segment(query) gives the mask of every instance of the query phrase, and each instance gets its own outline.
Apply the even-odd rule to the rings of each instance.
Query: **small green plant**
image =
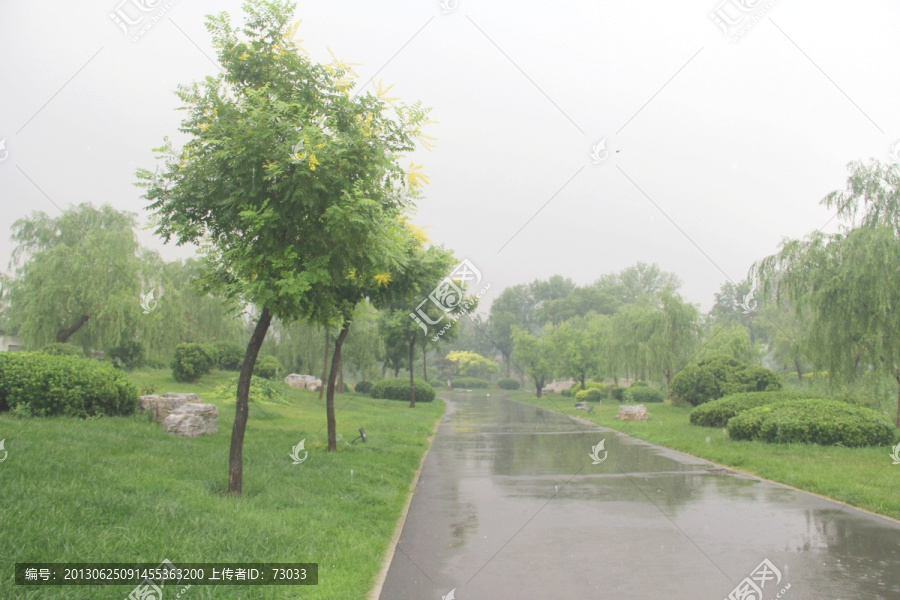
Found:
[[[261,377],[267,379],[276,379],[280,377],[284,374],[284,368],[275,356],[263,356],[258,358],[254,366],[253,372],[255,376]]]
[[[176,346],[173,361],[171,365],[173,377],[178,382],[194,382],[204,375],[210,372],[215,365],[215,357],[211,350],[211,346],[207,344],[189,343],[183,343]]]
[[[497,383],[498,387],[502,389],[509,390],[515,390],[520,388],[520,383],[518,380],[511,378],[501,378]]]
[[[626,389],[623,394],[624,400],[630,404],[637,404],[656,403],[664,401],[664,395],[660,390],[647,386],[633,386]]]
[[[598,388],[590,388],[583,390],[576,392],[574,397],[577,402],[601,402],[607,396],[606,391]]]
[[[371,381],[363,380],[356,383],[354,387],[354,391],[361,394],[367,394],[371,391],[373,384]]]
[[[148,382],[141,385],[140,390],[140,395],[142,396],[153,395],[158,389],[156,384],[152,382]]]

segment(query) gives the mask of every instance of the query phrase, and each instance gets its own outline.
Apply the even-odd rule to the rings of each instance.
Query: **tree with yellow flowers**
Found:
[[[315,63],[293,38],[297,26],[290,26],[295,4],[284,0],[250,0],[244,4],[245,24],[235,29],[226,12],[206,20],[222,72],[177,90],[185,116],[179,130],[189,138],[179,150],[167,139],[157,151],[160,163],[157,171],[137,171],[160,235],[167,241],[198,244],[205,262],[199,278],[201,286],[240,303],[254,305],[260,314],[247,348],[238,383],[229,462],[229,494],[240,496],[242,485],[242,449],[248,414],[248,394],[253,367],[273,316],[285,322],[308,318],[338,323],[346,313],[345,303],[327,307],[344,289],[368,286],[376,274],[403,268],[391,255],[409,236],[397,219],[410,209],[422,177],[401,167],[401,159],[415,148],[428,113],[419,103],[409,105],[369,92],[351,93],[355,85],[352,68],[336,60],[329,64]]]

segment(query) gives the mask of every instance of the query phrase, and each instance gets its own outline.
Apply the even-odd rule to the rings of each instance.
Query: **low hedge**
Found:
[[[398,400],[410,402],[410,383],[408,378],[399,377],[381,380],[373,384],[371,388],[370,395],[374,398],[378,398]],[[415,389],[416,402],[430,402],[434,400],[435,396],[435,390],[426,381],[419,379],[415,379],[414,385]]]
[[[731,394],[717,400],[702,404],[693,409],[690,414],[690,422],[695,425],[707,427],[725,427],[730,419],[740,413],[756,407],[783,401],[807,399],[814,399],[814,395],[795,392],[778,391],[776,392],[748,392]]]
[[[373,382],[363,380],[356,383],[354,387],[354,391],[361,394],[368,394],[371,390],[373,386]]]
[[[216,362],[219,369],[231,371],[239,371],[243,364],[246,348],[234,342],[224,341],[220,341],[213,343],[216,353]]]
[[[212,368],[216,366],[217,359],[214,348],[211,344],[188,343],[181,343],[176,346],[173,360],[171,364],[173,378],[180,382],[195,382],[203,375],[209,373]]]
[[[620,402],[624,401],[624,393],[627,388],[616,385],[608,387],[608,393],[611,398]]]
[[[284,375],[284,368],[278,359],[273,356],[268,355],[266,356],[259,357],[254,365],[253,374],[256,376],[266,379],[275,379]]]
[[[631,404],[660,403],[664,401],[664,394],[659,390],[655,388],[647,386],[633,386],[624,390],[623,400]]]
[[[69,343],[60,343],[52,343],[45,346],[40,350],[42,353],[54,356],[85,356],[85,355],[81,348]]]
[[[727,430],[733,440],[758,440],[774,443],[814,443],[822,445],[839,445],[849,447],[890,445],[894,443],[895,433],[894,426],[886,416],[874,410],[840,401],[817,399],[803,399],[768,404],[747,410],[728,420]]]
[[[479,378],[469,377],[459,377],[451,380],[451,387],[465,389],[484,388],[488,388],[488,382]]]
[[[575,382],[570,388],[562,390],[560,394],[567,397],[575,396],[579,390],[581,392],[581,386],[580,382]],[[585,390],[590,389],[595,389],[606,390],[607,386],[603,382],[589,381],[585,381]]]
[[[520,384],[518,380],[511,378],[501,378],[497,383],[498,387],[502,389],[511,390],[515,390],[520,388]]]
[[[603,398],[607,397],[605,389],[593,388],[589,388],[584,390],[580,390],[576,392],[574,397],[577,402],[602,402]]]
[[[0,411],[14,410],[33,416],[49,416],[60,415],[82,417],[105,415],[129,415],[135,412],[138,401],[138,390],[124,375],[109,364],[79,356],[50,355],[40,352],[2,352],[0,356]]]

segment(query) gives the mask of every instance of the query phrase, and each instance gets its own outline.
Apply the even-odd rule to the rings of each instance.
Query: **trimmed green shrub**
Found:
[[[133,340],[127,341],[108,351],[108,355],[113,365],[118,368],[130,371],[144,364],[145,356],[144,346],[138,341]]]
[[[231,371],[239,371],[242,366],[246,349],[239,344],[227,341],[220,341],[213,344],[216,351],[216,362],[219,369]]]
[[[637,387],[649,387],[649,384],[645,381],[641,380],[637,380],[632,383],[630,387],[632,388]]]
[[[358,393],[364,394],[368,394],[371,390],[373,386],[373,383],[369,381],[364,380],[356,383],[354,387],[354,391]]]
[[[625,401],[632,404],[659,403],[664,401],[664,395],[660,390],[647,386],[632,386],[624,390],[623,396]]]
[[[47,416],[60,415],[82,417],[102,415],[128,415],[134,413],[138,400],[137,389],[123,374],[108,364],[78,356],[49,355],[42,352],[2,352],[0,356],[0,412],[15,409],[18,414],[37,416]]]
[[[814,443],[822,445],[838,445],[850,447],[888,445],[894,444],[894,426],[886,416],[874,410],[840,401],[817,399],[806,399],[772,403],[747,410],[728,420],[727,430],[733,440],[760,440],[772,443]]]
[[[604,389],[602,390],[598,388],[590,388],[583,390],[576,392],[574,397],[577,402],[602,402],[603,398],[607,397]]]
[[[511,390],[515,390],[520,388],[520,383],[518,380],[511,378],[501,378],[497,383],[498,387],[502,389]]]
[[[274,356],[266,355],[258,358],[254,366],[253,373],[256,376],[266,379],[275,379],[284,375],[284,368],[278,359]]]
[[[466,389],[483,388],[488,388],[488,382],[479,378],[469,377],[459,377],[451,380],[451,387],[454,388]]]
[[[562,390],[560,393],[562,396],[571,397],[575,395],[579,391],[581,391],[581,386],[580,382],[575,382],[570,388]],[[597,389],[606,390],[607,386],[603,382],[589,381],[585,381],[585,389]]]
[[[380,398],[398,400],[410,402],[410,383],[408,378],[399,377],[381,380],[373,384],[370,393],[373,398]],[[430,402],[434,400],[435,392],[433,388],[426,382],[420,379],[415,379],[414,385],[416,398],[416,402]]]
[[[52,343],[45,346],[40,350],[42,353],[54,356],[78,356],[85,357],[84,353],[82,349],[72,344],[64,343]]]
[[[779,375],[766,368],[747,364],[725,355],[716,355],[687,366],[676,374],[670,385],[671,395],[695,406],[730,394],[754,391],[777,391],[781,389],[782,381]]]
[[[617,385],[613,385],[608,388],[608,393],[611,398],[620,402],[624,401],[624,393],[626,388]]]
[[[695,425],[709,427],[725,427],[730,419],[740,413],[759,406],[790,400],[811,399],[816,397],[814,395],[794,392],[778,391],[776,392],[747,392],[727,395],[717,400],[702,404],[694,408],[690,414],[690,422]]]
[[[216,361],[212,351],[212,346],[207,344],[189,343],[177,344],[171,366],[174,380],[181,382],[194,382],[207,373],[215,366]]]

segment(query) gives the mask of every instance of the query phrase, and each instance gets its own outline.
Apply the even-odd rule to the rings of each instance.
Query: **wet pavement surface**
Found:
[[[532,406],[485,394],[452,397],[429,452],[380,596],[381,600],[566,600],[570,599],[763,600],[851,600],[900,599],[900,524],[841,504],[750,477],[729,473],[707,462]],[[596,465],[589,454],[602,439],[606,448],[596,455],[604,461]],[[731,593],[740,585],[752,594]]]

